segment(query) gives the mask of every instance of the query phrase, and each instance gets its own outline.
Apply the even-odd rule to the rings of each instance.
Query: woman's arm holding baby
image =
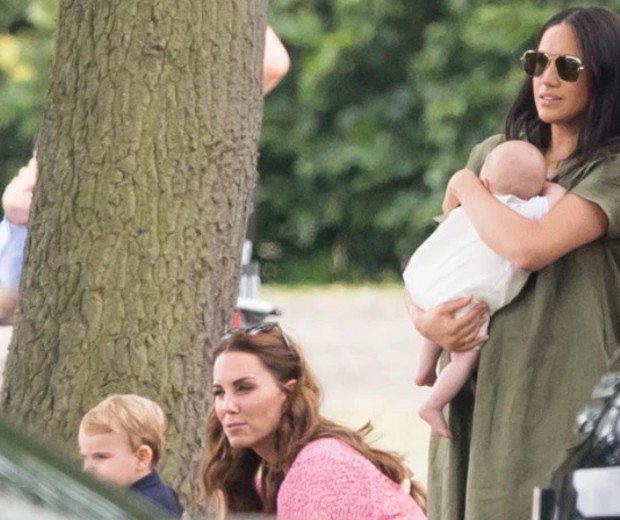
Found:
[[[513,211],[495,198],[482,186],[474,173],[468,170],[460,170],[453,175],[448,185],[448,189],[458,199],[485,243],[500,255],[510,260],[520,268],[528,270],[538,270],[548,265],[562,256],[605,235],[608,225],[607,217],[601,208],[596,204],[571,193],[564,195],[547,215],[539,221],[533,221]]]

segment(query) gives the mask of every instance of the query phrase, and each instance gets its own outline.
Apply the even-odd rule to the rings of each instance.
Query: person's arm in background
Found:
[[[270,25],[268,25],[266,30],[265,39],[265,45],[263,67],[263,95],[265,95],[275,88],[288,72],[290,65],[290,60],[288,52]]]
[[[33,157],[28,164],[20,169],[17,175],[9,182],[2,196],[2,204],[4,212],[4,217],[0,224],[0,321],[10,320],[15,309],[23,261],[24,251],[28,230],[28,223],[33,191],[36,182],[37,172],[37,159]]]

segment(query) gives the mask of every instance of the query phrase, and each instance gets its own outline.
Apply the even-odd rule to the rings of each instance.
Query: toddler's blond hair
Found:
[[[123,432],[127,433],[132,450],[136,451],[143,444],[149,446],[153,452],[152,467],[156,465],[162,456],[165,444],[166,419],[163,411],[157,403],[143,397],[133,394],[114,394],[109,396],[87,412],[81,420],[80,429],[87,435],[93,435],[116,432]]]

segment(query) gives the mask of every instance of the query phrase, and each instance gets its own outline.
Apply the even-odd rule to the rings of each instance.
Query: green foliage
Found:
[[[403,262],[430,231],[431,217],[438,213],[443,191],[450,174],[464,163],[472,146],[487,136],[502,131],[505,114],[523,77],[518,65],[521,52],[532,45],[539,27],[552,13],[563,7],[563,2],[452,1],[360,0],[311,1],[271,0],[271,21],[290,50],[293,68],[281,86],[267,99],[260,166],[261,188],[257,250],[267,279],[280,281],[385,279],[397,277]]]
[[[16,169],[26,161],[32,152],[33,143],[40,124],[48,75],[50,69],[53,46],[53,35],[57,5],[57,0],[10,0],[4,2],[0,16],[0,135],[3,145],[0,149],[1,179],[3,186],[16,173]]]
[[[506,113],[523,78],[519,65],[519,57],[523,51],[535,45],[535,37],[539,28],[558,8],[546,6],[538,7],[531,2],[470,2],[465,7],[463,2],[451,2],[446,16],[426,27],[426,46],[409,63],[416,81],[416,89],[425,101],[422,122],[425,128],[424,141],[418,144],[431,152],[422,181],[434,194],[420,211],[425,217],[437,211],[445,186],[451,174],[465,163],[468,153],[475,144],[491,134],[502,132]]]
[[[255,252],[261,261],[265,280],[278,282],[383,280],[398,278],[401,265],[430,231],[431,217],[438,213],[443,191],[451,172],[464,165],[471,147],[489,135],[503,130],[505,115],[523,78],[519,65],[520,53],[533,46],[539,28],[554,12],[579,3],[557,0],[424,0],[270,0],[270,21],[289,49],[292,60],[290,73],[266,100],[260,163],[260,198]],[[40,118],[46,74],[50,63],[56,0],[11,0],[0,16],[0,139],[9,146],[0,152],[3,171],[12,176],[16,159],[25,160]],[[597,4],[620,11],[620,0],[608,0]]]
[[[301,272],[300,281],[318,276],[308,271],[288,268],[288,264],[307,265],[310,270],[327,269],[318,278],[328,281],[368,278],[380,279],[388,272],[399,270],[393,244],[409,229],[416,203],[429,195],[428,190],[410,190],[418,183],[427,158],[425,152],[414,145],[423,138],[423,129],[418,123],[422,110],[421,100],[413,88],[408,61],[422,46],[424,25],[438,14],[432,2],[414,6],[410,2],[398,0],[385,1],[340,0],[333,2],[272,2],[270,20],[285,42],[292,56],[292,69],[282,85],[267,99],[260,167],[261,177],[261,202],[258,214],[259,229],[257,250],[267,275],[279,280],[290,279],[288,274]],[[398,194],[408,209],[395,207],[394,200]],[[277,249],[278,255],[264,253],[266,242],[270,253]]]

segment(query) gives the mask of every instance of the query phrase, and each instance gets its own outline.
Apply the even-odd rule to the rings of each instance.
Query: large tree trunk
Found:
[[[248,192],[253,185],[262,112],[261,75],[267,0],[61,0],[55,60],[46,104],[39,151],[40,169],[31,222],[19,315],[6,366],[2,398],[3,412],[76,454],[77,427],[83,413],[108,394],[134,392],[157,400],[168,414],[168,453],[164,474],[187,496],[196,491],[213,343],[230,322],[236,296]]]

